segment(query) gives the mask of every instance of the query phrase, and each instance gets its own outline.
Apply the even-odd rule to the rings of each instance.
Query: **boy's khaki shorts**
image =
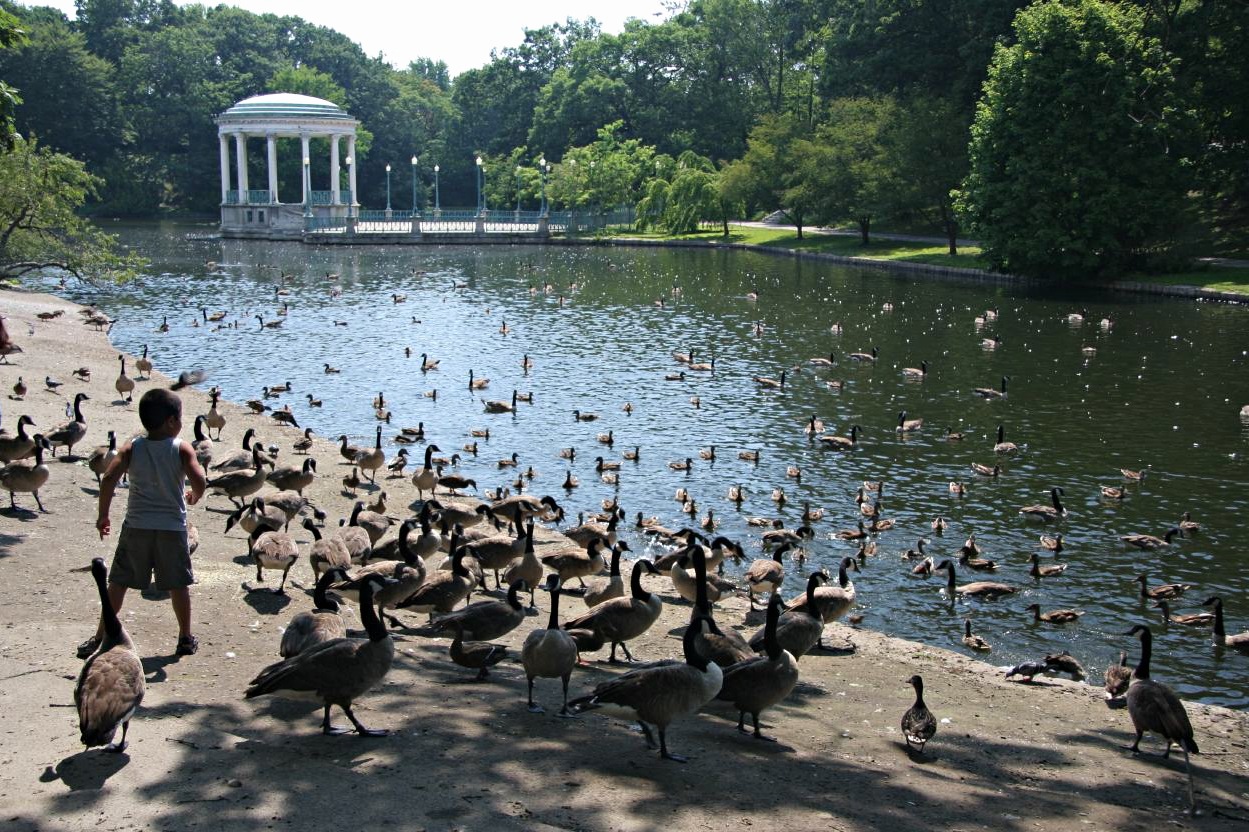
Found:
[[[119,535],[117,547],[109,575],[109,583],[121,585],[131,589],[146,590],[151,583],[154,572],[156,589],[165,591],[187,587],[194,583],[194,579],[186,532],[131,528],[123,524]]]

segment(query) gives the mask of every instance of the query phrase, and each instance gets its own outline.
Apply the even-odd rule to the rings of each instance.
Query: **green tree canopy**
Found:
[[[1015,20],[1016,45],[996,49],[972,129],[969,170],[958,203],[990,262],[997,268],[1025,275],[1066,277],[1115,274],[1139,265],[1171,245],[1183,216],[1189,177],[1190,123],[1174,84],[1173,59],[1146,30],[1139,9],[1093,0],[1039,3],[1021,12]]]

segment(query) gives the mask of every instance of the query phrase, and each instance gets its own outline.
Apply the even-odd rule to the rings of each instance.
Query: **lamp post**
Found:
[[[541,202],[540,211],[541,215],[546,216],[548,212],[547,196],[546,192],[547,176],[547,161],[544,156],[539,159],[539,164],[541,175]]]
[[[479,216],[482,209],[482,187],[483,165],[483,161],[481,157],[477,156],[475,161],[477,174],[476,180],[477,186],[477,212]]]
[[[302,161],[303,165],[304,189],[304,212],[306,218],[312,216],[311,203],[312,198],[311,193],[310,168],[310,158],[305,156]]]
[[[389,220],[392,211],[391,200],[391,166],[388,162],[385,167],[386,174],[387,190],[386,216]]]
[[[414,217],[417,213],[417,171],[418,157],[414,154],[411,158],[412,182],[412,209]]]
[[[435,175],[435,217],[441,216],[440,215],[439,175],[440,165],[435,164],[433,168]]]
[[[349,154],[345,159],[349,186],[348,211],[347,215],[349,219],[353,217],[353,209],[355,196],[354,191],[349,187],[352,180],[351,169],[353,163],[353,159]]]
[[[522,168],[518,165],[515,170],[516,178],[516,221],[519,222],[520,202],[520,184]]]

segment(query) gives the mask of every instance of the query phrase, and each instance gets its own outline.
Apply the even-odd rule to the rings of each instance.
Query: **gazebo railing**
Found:
[[[272,192],[268,190],[247,190],[246,197],[247,204],[256,205],[264,205],[273,204]]]

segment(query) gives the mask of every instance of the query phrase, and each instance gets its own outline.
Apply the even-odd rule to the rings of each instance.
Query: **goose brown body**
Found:
[[[74,692],[74,700],[79,719],[80,738],[85,747],[105,746],[107,751],[120,752],[126,750],[128,727],[145,694],[145,682],[143,668],[132,641],[113,610],[106,586],[107,570],[101,557],[92,560],[91,570],[99,594],[104,625],[104,634],[97,649],[87,659],[78,677]],[[121,742],[114,743],[113,739],[119,726],[122,730]]]

